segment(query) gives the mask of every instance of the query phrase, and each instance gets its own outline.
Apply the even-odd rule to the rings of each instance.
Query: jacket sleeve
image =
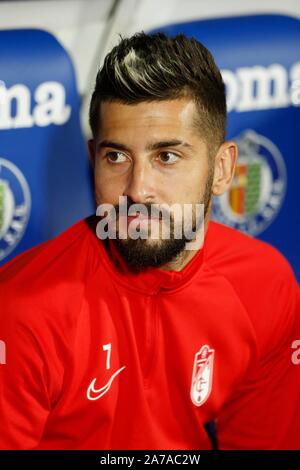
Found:
[[[219,448],[224,449],[300,449],[300,309],[299,288],[293,273],[286,262],[279,266],[280,275],[274,274],[274,281],[270,280],[252,292],[252,299],[246,299],[249,310],[253,310],[254,327],[257,333],[258,359],[251,366],[243,380],[223,407],[217,421]]]
[[[3,324],[3,316],[1,316],[1,335],[5,348],[5,364],[1,364],[0,369],[0,449],[30,449],[36,446],[41,438],[49,410],[49,404],[43,359],[39,350],[29,332],[25,327],[8,321]]]
[[[2,362],[0,366],[0,449],[34,449],[41,440],[54,397],[58,395],[58,382],[62,380],[63,372],[58,360],[53,343],[49,326],[45,320],[39,306],[30,295],[27,299],[12,292],[8,293],[5,288],[1,290],[0,328],[0,338],[2,342]]]

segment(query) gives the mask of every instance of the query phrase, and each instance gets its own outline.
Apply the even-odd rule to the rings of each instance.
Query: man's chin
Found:
[[[117,237],[115,241],[120,253],[125,261],[129,269],[135,272],[140,272],[152,267],[158,268],[175,259],[184,249],[186,244],[185,240],[181,239],[164,240],[152,238],[150,237],[146,239],[138,238],[137,240],[129,239],[122,240]]]

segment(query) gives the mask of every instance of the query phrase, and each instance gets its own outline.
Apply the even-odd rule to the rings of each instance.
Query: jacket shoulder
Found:
[[[83,267],[96,248],[94,242],[90,239],[93,238],[91,219],[90,217],[76,223],[57,236],[50,240],[37,245],[15,257],[0,268],[0,283],[5,283],[12,282],[13,284],[22,283],[31,283],[39,280],[45,277],[49,282],[52,277],[59,279],[65,275],[76,276],[76,268]]]
[[[295,334],[296,324],[300,323],[300,291],[293,271],[289,263],[282,253],[274,247],[267,243],[240,232],[234,229],[215,222],[211,222],[207,235],[206,257],[209,268],[226,279],[242,304],[255,332],[258,346],[261,351],[266,351],[280,343],[289,336]]]
[[[0,269],[0,295],[3,307],[3,314],[10,312],[11,316],[20,315],[16,312],[23,312],[21,317],[37,317],[46,312],[49,317],[59,315],[63,312],[77,312],[83,297],[88,278],[96,272],[101,259],[97,245],[100,241],[96,239],[90,217],[78,222],[56,237],[26,251],[9,262]]]
[[[276,248],[268,243],[217,222],[211,221],[209,227],[206,238],[207,244],[207,258],[209,265],[233,279],[238,278],[240,282],[246,282],[248,285],[254,283],[259,288],[261,281],[268,282],[276,279],[293,278],[294,274],[292,269],[289,263],[282,253]]]

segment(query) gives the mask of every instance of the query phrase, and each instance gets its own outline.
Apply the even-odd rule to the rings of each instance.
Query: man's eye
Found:
[[[161,152],[159,156],[160,159],[163,164],[171,165],[172,164],[176,163],[180,158],[180,157],[172,152]]]
[[[127,160],[126,157],[123,153],[119,152],[110,152],[106,154],[106,157],[109,163],[116,164],[125,162]]]

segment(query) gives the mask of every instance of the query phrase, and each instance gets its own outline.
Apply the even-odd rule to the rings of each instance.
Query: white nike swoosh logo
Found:
[[[95,386],[96,378],[93,379],[88,388],[87,393],[87,398],[90,400],[96,400],[103,396],[111,387],[112,383],[115,378],[121,371],[125,369],[126,366],[123,366],[114,373],[109,380],[104,386],[99,389],[96,389]],[[92,396],[92,394],[94,394],[97,396]]]

